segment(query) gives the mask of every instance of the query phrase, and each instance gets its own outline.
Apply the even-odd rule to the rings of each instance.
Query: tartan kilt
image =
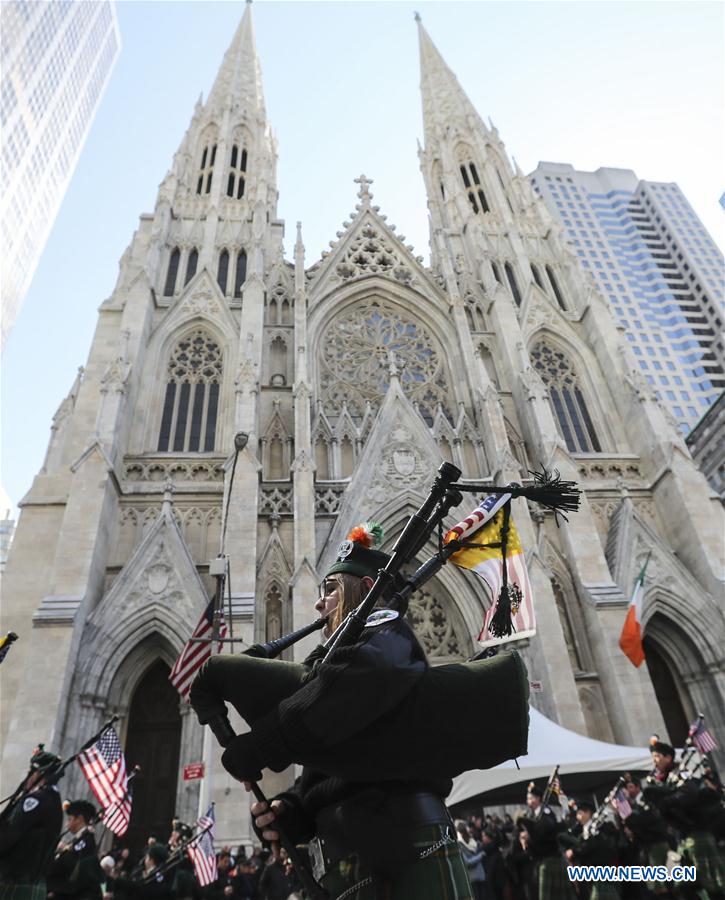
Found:
[[[575,900],[576,896],[568,876],[567,869],[564,859],[558,856],[546,857],[537,862],[534,874],[534,899],[539,900]]]
[[[473,900],[473,895],[468,879],[466,867],[460,854],[457,840],[449,838],[447,842],[427,856],[412,863],[401,865],[400,872],[393,875],[386,898],[392,900]],[[320,881],[332,900],[373,900],[380,895],[372,881],[372,872],[360,862],[355,854],[333,865]],[[415,829],[414,846],[423,852],[443,838],[452,826],[428,825]]]
[[[690,864],[696,866],[697,872],[697,888],[712,891],[725,891],[725,862],[722,854],[712,834],[706,831],[696,831],[690,836],[683,839],[678,848],[681,855]]]
[[[31,883],[9,884],[0,882],[0,900],[46,900],[47,892],[45,881]]]

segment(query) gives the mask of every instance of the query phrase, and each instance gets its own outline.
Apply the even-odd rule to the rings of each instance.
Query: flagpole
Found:
[[[210,657],[220,650],[221,636],[221,623],[223,611],[225,582],[228,576],[229,562],[225,552],[225,545],[229,504],[238,456],[248,442],[248,433],[240,432],[234,436],[234,452],[229,479],[223,494],[221,531],[219,553],[216,559],[211,560],[209,566],[209,574],[215,578],[216,584],[214,597]],[[210,804],[212,793],[212,756],[211,729],[204,728],[202,757],[204,766],[204,773],[199,793],[198,814],[199,819],[205,812]],[[230,628],[232,627],[230,610]]]

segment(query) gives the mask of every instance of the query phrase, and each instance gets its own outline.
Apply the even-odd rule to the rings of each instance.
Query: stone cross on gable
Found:
[[[359,198],[364,201],[368,201],[372,199],[372,195],[369,190],[370,185],[373,183],[373,179],[369,179],[363,174],[357,178],[353,182],[360,185],[358,193]]]

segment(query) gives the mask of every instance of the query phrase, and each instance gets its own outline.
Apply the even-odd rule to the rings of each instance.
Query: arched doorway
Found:
[[[181,734],[181,717],[179,711],[179,695],[168,680],[170,669],[163,661],[159,660],[150,667],[136,687],[131,701],[125,755],[128,767],[141,766],[141,774],[133,795],[131,822],[125,843],[133,850],[138,851],[145,845],[150,833],[165,841],[169,838],[171,821],[175,813]]]
[[[669,660],[652,639],[645,635],[643,642],[646,663],[661,712],[666,725],[670,741],[676,746],[682,747],[687,736],[689,724],[680,694],[675,679],[675,668],[673,662]]]

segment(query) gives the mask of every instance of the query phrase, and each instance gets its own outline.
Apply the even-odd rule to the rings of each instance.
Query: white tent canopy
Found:
[[[519,770],[512,759],[491,769],[470,771],[455,777],[452,792],[446,800],[448,807],[466,800],[496,791],[507,786],[536,780],[543,784],[551,773],[555,765],[559,764],[559,774],[563,776],[581,773],[612,773],[612,785],[620,773],[629,770],[650,770],[652,762],[649,753],[643,748],[618,745],[589,738],[564,728],[549,719],[533,708],[530,708],[530,724],[528,742],[529,754],[518,758]],[[562,788],[567,789],[566,779],[562,778]],[[490,738],[495,741],[495,727]]]

